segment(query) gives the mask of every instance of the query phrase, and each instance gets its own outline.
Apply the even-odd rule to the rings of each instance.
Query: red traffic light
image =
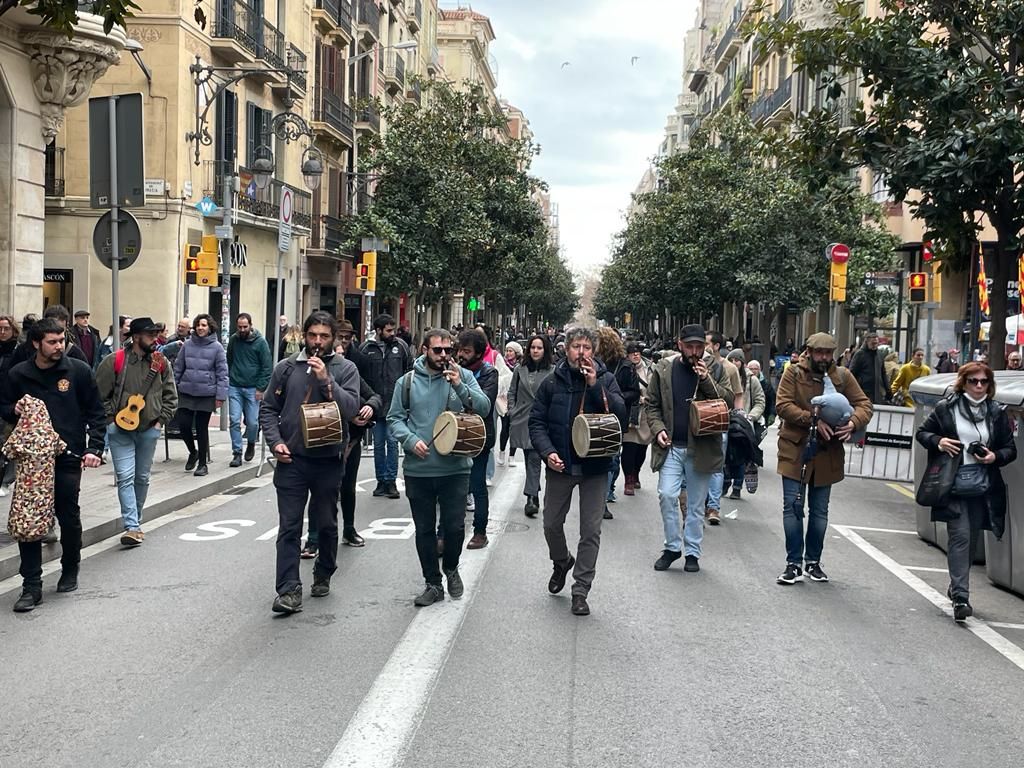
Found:
[[[357,276],[360,277],[365,278],[369,276],[369,269],[368,265],[364,264],[357,264]]]
[[[194,258],[188,258],[186,261],[186,271],[195,271],[199,269],[198,259]]]
[[[911,288],[922,288],[926,287],[927,277],[926,273],[911,273],[909,276],[909,284]]]

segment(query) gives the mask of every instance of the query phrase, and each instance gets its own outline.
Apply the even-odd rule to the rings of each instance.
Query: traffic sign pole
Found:
[[[232,239],[227,238],[221,241],[221,301],[222,305],[221,314],[221,336],[224,349],[227,349],[231,331],[230,327],[231,269],[230,256]],[[233,218],[234,171],[224,174],[223,189],[223,225],[230,230]],[[229,417],[230,401],[226,401],[221,404],[220,423],[220,430],[226,432],[229,428]]]
[[[120,251],[119,234],[120,216],[117,157],[117,123],[116,114],[117,96],[109,96],[108,100],[110,160],[111,238],[111,321],[112,331],[111,340],[115,350],[120,349],[120,340],[121,325],[119,321],[119,273]]]

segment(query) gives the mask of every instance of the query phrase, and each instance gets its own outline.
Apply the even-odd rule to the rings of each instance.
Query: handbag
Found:
[[[940,507],[946,504],[953,487],[960,461],[943,452],[938,452],[936,456],[930,461],[922,477],[916,492],[915,499],[919,505],[927,507]]]
[[[628,423],[628,427],[636,427],[640,424],[641,405],[638,403],[631,406]]]
[[[956,472],[952,490],[953,495],[962,498],[972,498],[982,496],[988,493],[990,485],[988,467],[982,464],[960,465]]]

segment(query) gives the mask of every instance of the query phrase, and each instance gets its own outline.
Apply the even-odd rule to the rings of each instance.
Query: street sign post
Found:
[[[278,248],[280,252],[289,252],[291,247],[292,233],[293,193],[288,186],[282,186],[281,193],[279,211],[279,233]]]

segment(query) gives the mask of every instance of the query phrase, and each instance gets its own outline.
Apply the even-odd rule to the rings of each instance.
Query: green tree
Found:
[[[832,25],[817,29],[804,29],[799,23],[768,20],[759,26],[767,45],[792,54],[796,67],[819,81],[831,99],[841,99],[847,75],[855,74],[871,102],[871,111],[858,110],[851,130],[831,132],[818,130],[825,119],[815,115],[800,133],[805,151],[834,163],[865,164],[883,176],[896,201],[906,201],[912,213],[926,223],[929,238],[943,243],[944,268],[966,269],[986,217],[996,233],[991,310],[991,361],[998,367],[1003,366],[1008,281],[1015,272],[1024,224],[1024,193],[1019,182],[1024,169],[1024,5],[1003,0],[935,0],[926,3],[880,0],[881,18],[864,18],[861,2],[838,1]]]
[[[65,32],[71,37],[74,25],[78,20],[78,12],[89,12],[105,17],[104,29],[108,34],[114,25],[125,26],[127,18],[131,16],[133,11],[141,10],[132,0],[96,0],[91,3],[84,3],[79,0],[0,0],[0,16],[18,6],[29,6],[29,12],[40,17],[42,24]]]

